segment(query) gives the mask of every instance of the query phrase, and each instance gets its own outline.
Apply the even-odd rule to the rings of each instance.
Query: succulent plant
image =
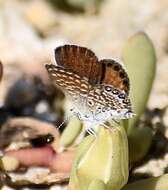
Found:
[[[122,53],[122,57],[125,65],[127,69],[130,80],[131,85],[130,96],[131,100],[136,116],[128,121],[125,125],[127,129],[128,136],[129,142],[130,162],[135,162],[139,160],[144,157],[149,149],[152,141],[152,130],[146,126],[143,128],[138,128],[137,126],[140,117],[144,111],[148,100],[154,79],[156,67],[156,57],[154,48],[152,42],[147,35],[143,32],[138,32],[128,40],[123,49]]]
[[[127,183],[128,175],[128,146],[127,137],[124,128],[120,126],[116,126],[111,128],[111,130],[103,128],[101,128],[99,132],[97,137],[90,136],[86,137],[79,147],[74,163],[70,181],[70,185],[69,189],[74,190],[97,189],[100,183],[101,188],[100,189],[104,188],[108,190],[113,190],[120,189]]]
[[[82,127],[82,124],[80,120],[76,117],[72,117],[69,122],[66,128],[65,129],[63,134],[61,135],[60,144],[61,147],[66,147],[74,143],[75,140],[81,131]]]
[[[122,57],[128,73],[130,80],[131,86],[130,95],[131,101],[133,105],[134,111],[136,113],[136,117],[133,118],[129,120],[129,126],[128,130],[134,130],[131,128],[135,128],[137,123],[139,120],[139,118],[144,111],[149,97],[153,82],[155,74],[156,66],[156,57],[154,48],[152,42],[147,35],[143,32],[138,32],[127,41],[122,51]]]

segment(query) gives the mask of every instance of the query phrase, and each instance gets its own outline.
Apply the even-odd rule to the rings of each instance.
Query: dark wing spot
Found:
[[[125,99],[125,95],[126,94],[122,93],[118,95],[119,98],[124,99]]]
[[[88,100],[88,104],[91,106],[95,105],[94,104],[93,100]]]
[[[120,66],[119,65],[115,65],[114,68],[115,71],[119,71],[120,70]]]
[[[114,95],[118,95],[119,93],[120,92],[116,89],[112,90],[112,92]]]
[[[125,77],[125,74],[122,72],[120,72],[119,75],[122,79],[123,78]]]
[[[126,79],[124,79],[123,82],[124,85],[128,85],[129,83],[130,82]]]
[[[124,98],[123,103],[128,104],[130,103],[129,99],[125,99]]]
[[[109,92],[113,89],[109,86],[105,86],[105,90],[108,92]]]

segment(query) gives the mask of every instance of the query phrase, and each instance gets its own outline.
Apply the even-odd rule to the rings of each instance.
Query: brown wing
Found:
[[[128,76],[126,72],[121,65],[117,62],[113,60],[109,59],[102,59],[104,60],[100,60],[100,64],[104,65],[103,66],[103,69],[101,81],[102,84],[107,84],[112,85],[112,86],[121,90],[124,90],[128,95],[129,91],[129,80]]]
[[[88,78],[90,83],[92,84],[96,84],[99,80],[100,81],[102,69],[102,65],[100,64],[98,64],[98,59],[92,51],[84,47],[82,47],[74,45],[63,45],[65,46],[61,46],[55,49],[55,58],[58,65],[73,72],[77,74],[81,77],[83,78],[84,77]]]

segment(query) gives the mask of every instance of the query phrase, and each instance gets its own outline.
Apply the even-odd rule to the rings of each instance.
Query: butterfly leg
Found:
[[[110,131],[111,133],[112,131],[112,126],[108,126],[111,124],[108,125],[104,123],[100,124],[106,129]]]
[[[87,133],[90,135],[94,136],[96,139],[97,135],[96,132],[92,129],[94,128],[87,127],[89,128],[86,128]]]
[[[109,130],[112,130],[110,129],[112,128],[104,123],[100,124],[105,128]]]
[[[121,123],[114,119],[111,120],[113,121],[118,125]]]
[[[66,117],[63,121],[59,126],[56,126],[57,129],[60,129],[68,120],[69,122],[70,116],[66,116]]]

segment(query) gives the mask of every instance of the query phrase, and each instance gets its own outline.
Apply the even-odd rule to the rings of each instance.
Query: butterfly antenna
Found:
[[[60,129],[68,120],[69,122],[70,117],[66,117],[63,121],[59,126],[56,126],[57,129]]]
[[[97,135],[95,131],[91,128],[86,128],[86,130],[88,134],[93,136],[96,137],[97,137]]]

